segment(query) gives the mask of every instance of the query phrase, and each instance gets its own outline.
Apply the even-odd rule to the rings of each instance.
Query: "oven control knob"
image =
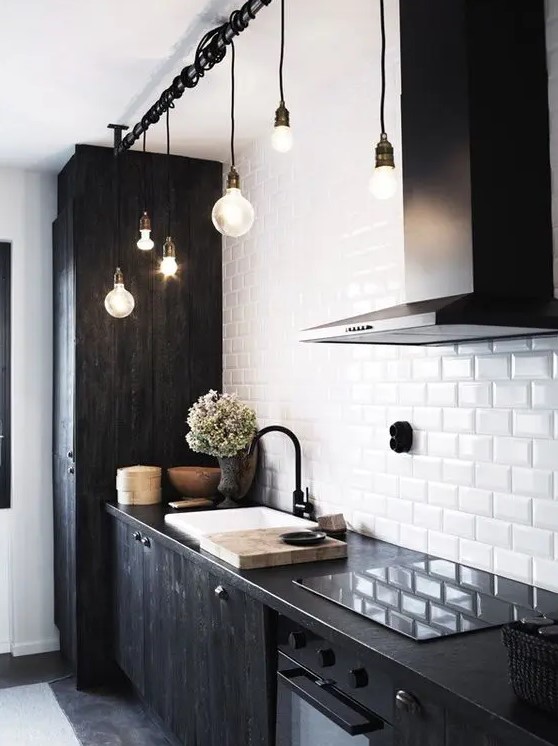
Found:
[[[290,633],[288,638],[289,646],[294,650],[300,649],[305,647],[307,643],[306,636],[305,632],[299,631],[295,631]]]
[[[335,654],[333,650],[329,648],[320,649],[317,651],[320,667],[329,667],[335,665]]]
[[[348,679],[348,683],[350,687],[355,689],[360,688],[366,687],[368,683],[368,674],[364,668],[356,668],[349,671]]]

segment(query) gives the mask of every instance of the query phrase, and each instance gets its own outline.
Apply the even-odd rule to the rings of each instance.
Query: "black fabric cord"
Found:
[[[386,134],[384,108],[385,110],[386,78],[385,60],[386,56],[386,41],[385,18],[384,0],[380,0],[380,14],[381,36],[381,89],[380,112],[381,135]]]
[[[235,151],[234,147],[235,141],[235,47],[234,40],[231,40],[231,118],[231,166],[235,167]]]
[[[167,236],[171,236],[171,194],[170,171],[170,133],[169,114],[171,106],[170,105],[166,112],[166,153],[167,157],[166,161],[167,177]]]
[[[285,0],[281,0],[281,31],[280,54],[279,77],[280,92],[280,96],[281,102],[284,102],[283,71],[284,62],[285,40]]]

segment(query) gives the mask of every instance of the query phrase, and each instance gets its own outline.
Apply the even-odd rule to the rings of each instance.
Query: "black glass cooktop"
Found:
[[[423,641],[495,627],[516,620],[541,614],[555,614],[558,610],[558,595],[544,590],[449,561],[427,555],[420,559],[400,564],[295,580],[297,585],[416,640]]]

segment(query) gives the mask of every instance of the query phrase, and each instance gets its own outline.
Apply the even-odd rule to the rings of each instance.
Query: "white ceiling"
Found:
[[[185,64],[191,62],[194,49],[204,32],[226,19],[232,9],[241,5],[241,0],[112,0],[26,0],[3,0],[0,78],[2,109],[0,124],[0,164],[58,171],[71,154],[74,143],[110,145],[112,136],[105,126],[111,121],[133,125]],[[342,6],[335,0],[287,0],[287,46],[285,68],[285,95],[295,123],[299,111],[311,114],[312,98],[319,88],[330,92],[335,107],[337,86],[350,85],[352,72],[363,65],[377,71],[378,7],[367,0],[349,0]],[[237,118],[238,147],[270,130],[278,100],[279,0],[272,1],[237,40]],[[207,74],[195,89],[187,90],[171,113],[171,148],[173,153],[228,160],[230,64],[223,62]],[[147,132],[147,150],[163,151],[166,143],[163,120]]]

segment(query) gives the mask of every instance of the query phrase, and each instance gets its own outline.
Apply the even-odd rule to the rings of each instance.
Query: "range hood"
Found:
[[[558,301],[553,298],[553,253],[549,127],[549,94],[545,34],[545,0],[400,0],[402,162],[403,181],[406,303],[303,331],[301,341],[380,344],[437,345],[466,341],[558,334]]]

